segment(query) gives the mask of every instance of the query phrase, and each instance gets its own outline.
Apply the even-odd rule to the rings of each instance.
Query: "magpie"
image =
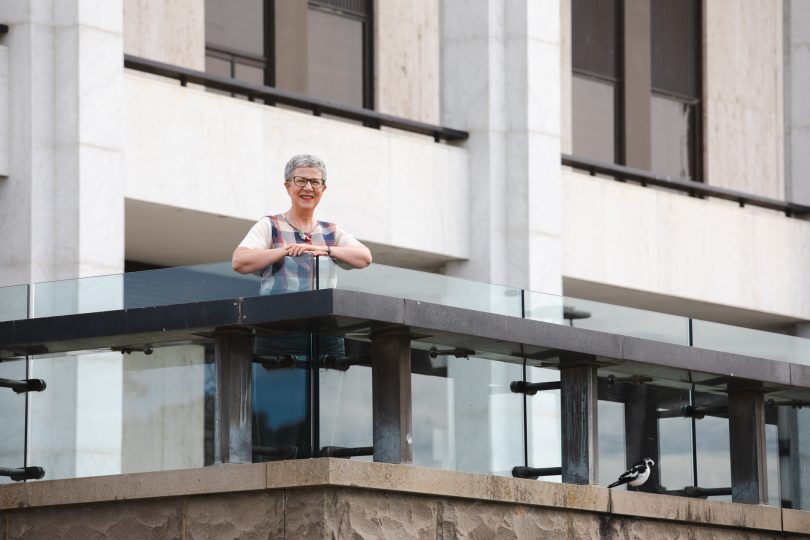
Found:
[[[649,477],[651,468],[655,464],[653,460],[649,458],[645,458],[635,464],[619,476],[618,480],[608,486],[609,489],[624,484],[628,484],[631,486],[636,487],[645,483]]]

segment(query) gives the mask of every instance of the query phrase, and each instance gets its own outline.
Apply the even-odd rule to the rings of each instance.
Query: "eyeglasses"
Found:
[[[315,178],[309,178],[301,176],[294,176],[291,180],[296,186],[301,187],[305,187],[309,182],[313,189],[321,189],[325,185],[325,181],[323,179]]]

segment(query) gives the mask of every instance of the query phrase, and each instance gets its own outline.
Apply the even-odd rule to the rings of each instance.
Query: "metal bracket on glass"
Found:
[[[0,379],[0,387],[12,389],[15,393],[20,394],[35,391],[40,392],[46,389],[46,384],[44,380],[40,379],[26,379],[20,380]]]
[[[119,352],[122,354],[126,354],[128,355],[134,352],[141,352],[146,355],[151,355],[153,352],[153,348],[149,345],[143,345],[145,346],[119,347],[112,347],[111,350],[115,352]]]
[[[625,377],[617,377],[613,375],[609,375],[607,378],[607,382],[610,386],[616,383],[629,383],[638,385],[652,382],[653,379],[649,377],[637,375]]]
[[[771,399],[766,402],[766,407],[790,407],[796,409],[801,409],[804,407],[810,407],[810,401],[794,400],[777,402]]]
[[[519,466],[517,466],[512,468],[512,476],[516,478],[536,479],[541,476],[558,476],[562,474],[562,467],[554,467],[538,468]]]
[[[297,362],[296,356],[291,354],[284,354],[280,355],[253,355],[251,362],[261,364],[265,369],[286,368],[294,367]]]
[[[361,447],[350,447],[330,446],[326,446],[320,449],[320,455],[323,457],[348,458],[360,456],[373,456],[373,446]]]
[[[253,456],[262,456],[274,459],[279,459],[279,460],[296,458],[298,454],[298,447],[294,445],[282,445],[277,447],[273,447],[253,446],[252,449]]]
[[[673,418],[684,417],[698,419],[702,419],[706,416],[711,416],[728,415],[728,406],[700,407],[689,405],[685,405],[678,409],[658,411],[658,418]]]
[[[668,491],[664,493],[667,494],[678,495],[695,498],[705,498],[713,496],[728,496],[732,495],[732,487],[705,488],[694,486],[687,486],[680,490]]]
[[[535,395],[538,391],[553,390],[559,390],[561,387],[561,382],[559,381],[532,383],[520,380],[510,382],[510,390],[514,393],[521,393],[527,395]]]
[[[372,357],[369,355],[362,355],[351,357],[339,357],[332,355],[325,355],[320,357],[320,367],[326,369],[340,370],[345,372],[352,366],[365,366],[370,367],[372,364]]]
[[[33,480],[38,480],[43,478],[45,474],[44,468],[37,466],[28,466],[30,467],[12,468],[4,468],[0,467],[0,476],[5,476],[14,481]]]
[[[439,356],[447,356],[452,355],[458,358],[468,358],[472,355],[475,355],[475,351],[464,348],[458,347],[453,349],[443,350],[439,350],[434,346],[429,349],[429,356],[431,359],[435,359]]]

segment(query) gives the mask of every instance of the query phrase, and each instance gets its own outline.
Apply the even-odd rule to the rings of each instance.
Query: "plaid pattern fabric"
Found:
[[[260,295],[267,295],[312,290],[315,272],[315,257],[308,255],[296,257],[286,257],[281,261],[269,267],[262,273],[260,291]],[[268,247],[273,248],[285,247],[292,244],[305,244],[334,247],[336,243],[336,224],[319,220],[314,230],[310,233],[301,232],[291,225],[283,214],[272,216],[268,216],[272,229],[272,244]]]

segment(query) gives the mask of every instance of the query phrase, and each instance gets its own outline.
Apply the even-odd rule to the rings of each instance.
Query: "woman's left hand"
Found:
[[[324,246],[317,246],[309,244],[292,244],[287,246],[287,256],[299,256],[308,253],[312,254],[314,256],[323,256],[327,255],[327,248]]]

